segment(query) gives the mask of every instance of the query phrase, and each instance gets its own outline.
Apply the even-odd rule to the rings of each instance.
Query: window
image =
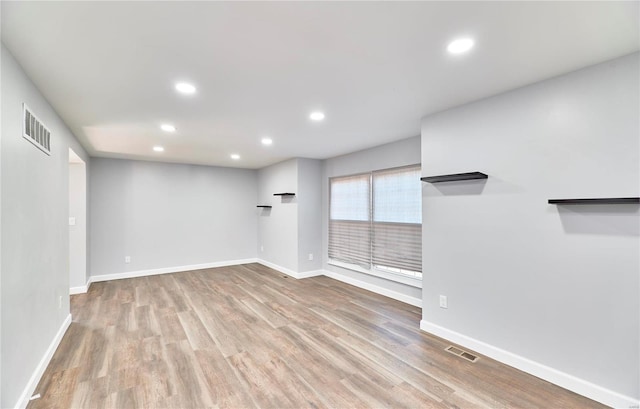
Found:
[[[355,266],[377,275],[396,275],[418,279],[422,278],[421,270],[422,264],[421,226],[422,220],[420,170],[420,166],[412,166],[330,179],[329,260]]]

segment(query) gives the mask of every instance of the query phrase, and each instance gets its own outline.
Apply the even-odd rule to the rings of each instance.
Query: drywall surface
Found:
[[[298,208],[298,249],[299,251],[298,272],[304,272],[320,270],[322,267],[322,161],[311,159],[298,158],[298,186],[297,190]]]
[[[322,179],[322,201],[323,269],[328,270],[361,282],[380,287],[417,299],[421,299],[421,289],[393,281],[328,264],[328,228],[329,206],[329,178],[403,166],[420,164],[420,137],[416,136],[396,142],[365,150],[325,160]]]
[[[1,191],[2,208],[1,246],[1,316],[2,330],[0,342],[0,353],[2,357],[1,380],[2,399],[0,407],[14,407],[27,386],[30,378],[69,314],[69,240],[68,151],[70,147],[88,164],[89,158],[74,136],[2,44],[1,93],[2,104]],[[22,106],[24,102],[51,131],[51,155],[46,155],[22,137]]]
[[[70,287],[81,287],[87,285],[87,256],[86,252],[87,246],[87,194],[86,165],[81,163],[69,163],[69,217],[74,219],[75,224],[69,226],[69,257]]]
[[[2,340],[2,320],[1,322],[2,314],[2,233],[2,191],[1,187],[2,183],[2,135],[4,134],[4,130],[0,128],[0,407],[3,403],[2,396],[2,346],[1,348]],[[1,116],[3,112],[2,107],[2,101],[3,99],[0,95],[0,124],[1,122]],[[2,74],[2,64],[0,63],[0,86],[1,88]],[[0,62],[4,53],[3,48],[0,52]]]
[[[290,270],[296,273],[298,272],[298,196],[286,197],[274,196],[274,193],[297,193],[298,185],[298,159],[293,159],[258,170],[258,200],[253,206],[258,215],[258,236],[257,249],[259,258]],[[255,209],[257,204],[272,205],[272,209]]]
[[[422,171],[424,176],[475,171],[487,172],[489,180],[423,185],[423,320],[462,334],[632,398],[640,398],[639,313],[640,228],[639,205],[557,206],[546,203],[549,198],[586,198],[640,196],[639,134],[639,58],[638,53],[424,118],[422,122]],[[448,296],[448,309],[438,308],[439,294]]]
[[[90,199],[92,227],[91,232],[91,272],[93,276],[202,264],[252,258],[256,257],[256,172],[251,170],[113,159],[95,158],[91,164],[91,177]],[[125,263],[125,257],[130,257],[130,263]]]

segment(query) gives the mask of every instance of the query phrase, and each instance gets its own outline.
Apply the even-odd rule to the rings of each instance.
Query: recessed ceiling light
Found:
[[[231,159],[235,160],[239,160],[240,159],[240,155],[236,154],[232,154],[230,155]]]
[[[271,138],[265,137],[266,138],[262,138],[261,143],[266,146],[271,145],[272,145],[273,142]]]
[[[168,124],[163,124],[162,126],[161,124],[161,129],[166,132],[175,132],[176,130],[175,126]]]
[[[452,54],[459,54],[464,53],[470,50],[474,45],[474,40],[470,38],[461,38],[453,41],[448,44],[447,48],[448,52]]]
[[[155,152],[163,152],[165,150],[164,147],[160,146],[154,146],[153,149]]]
[[[183,82],[179,82],[175,84],[175,89],[179,92],[185,94],[193,94],[197,91],[196,90],[195,86],[189,83]]]
[[[324,113],[319,111],[315,111],[310,114],[309,118],[314,121],[320,121],[324,119],[325,118],[325,114]]]

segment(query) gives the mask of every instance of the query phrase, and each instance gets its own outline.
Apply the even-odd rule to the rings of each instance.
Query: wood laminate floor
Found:
[[[257,264],[236,266],[97,283],[92,284],[88,293],[71,297],[73,321],[35,391],[42,398],[31,401],[28,408],[326,408],[598,408],[602,405],[485,357],[472,364],[443,350],[450,343],[419,330],[420,309],[325,277],[296,280]]]

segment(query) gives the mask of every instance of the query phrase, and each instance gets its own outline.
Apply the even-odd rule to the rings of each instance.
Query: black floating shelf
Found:
[[[295,193],[274,193],[274,196],[295,196]]]
[[[575,204],[579,205],[590,204],[640,204],[640,197],[629,197],[625,198],[595,198],[573,199],[549,199],[548,202],[550,204],[558,204],[562,205],[569,204]]]
[[[487,179],[489,176],[481,172],[468,172],[470,173],[449,174],[445,175],[429,176],[420,178],[423,182],[434,183],[446,182],[467,180],[482,179]]]
[[[272,208],[272,206],[268,205],[257,205],[257,208]]]

